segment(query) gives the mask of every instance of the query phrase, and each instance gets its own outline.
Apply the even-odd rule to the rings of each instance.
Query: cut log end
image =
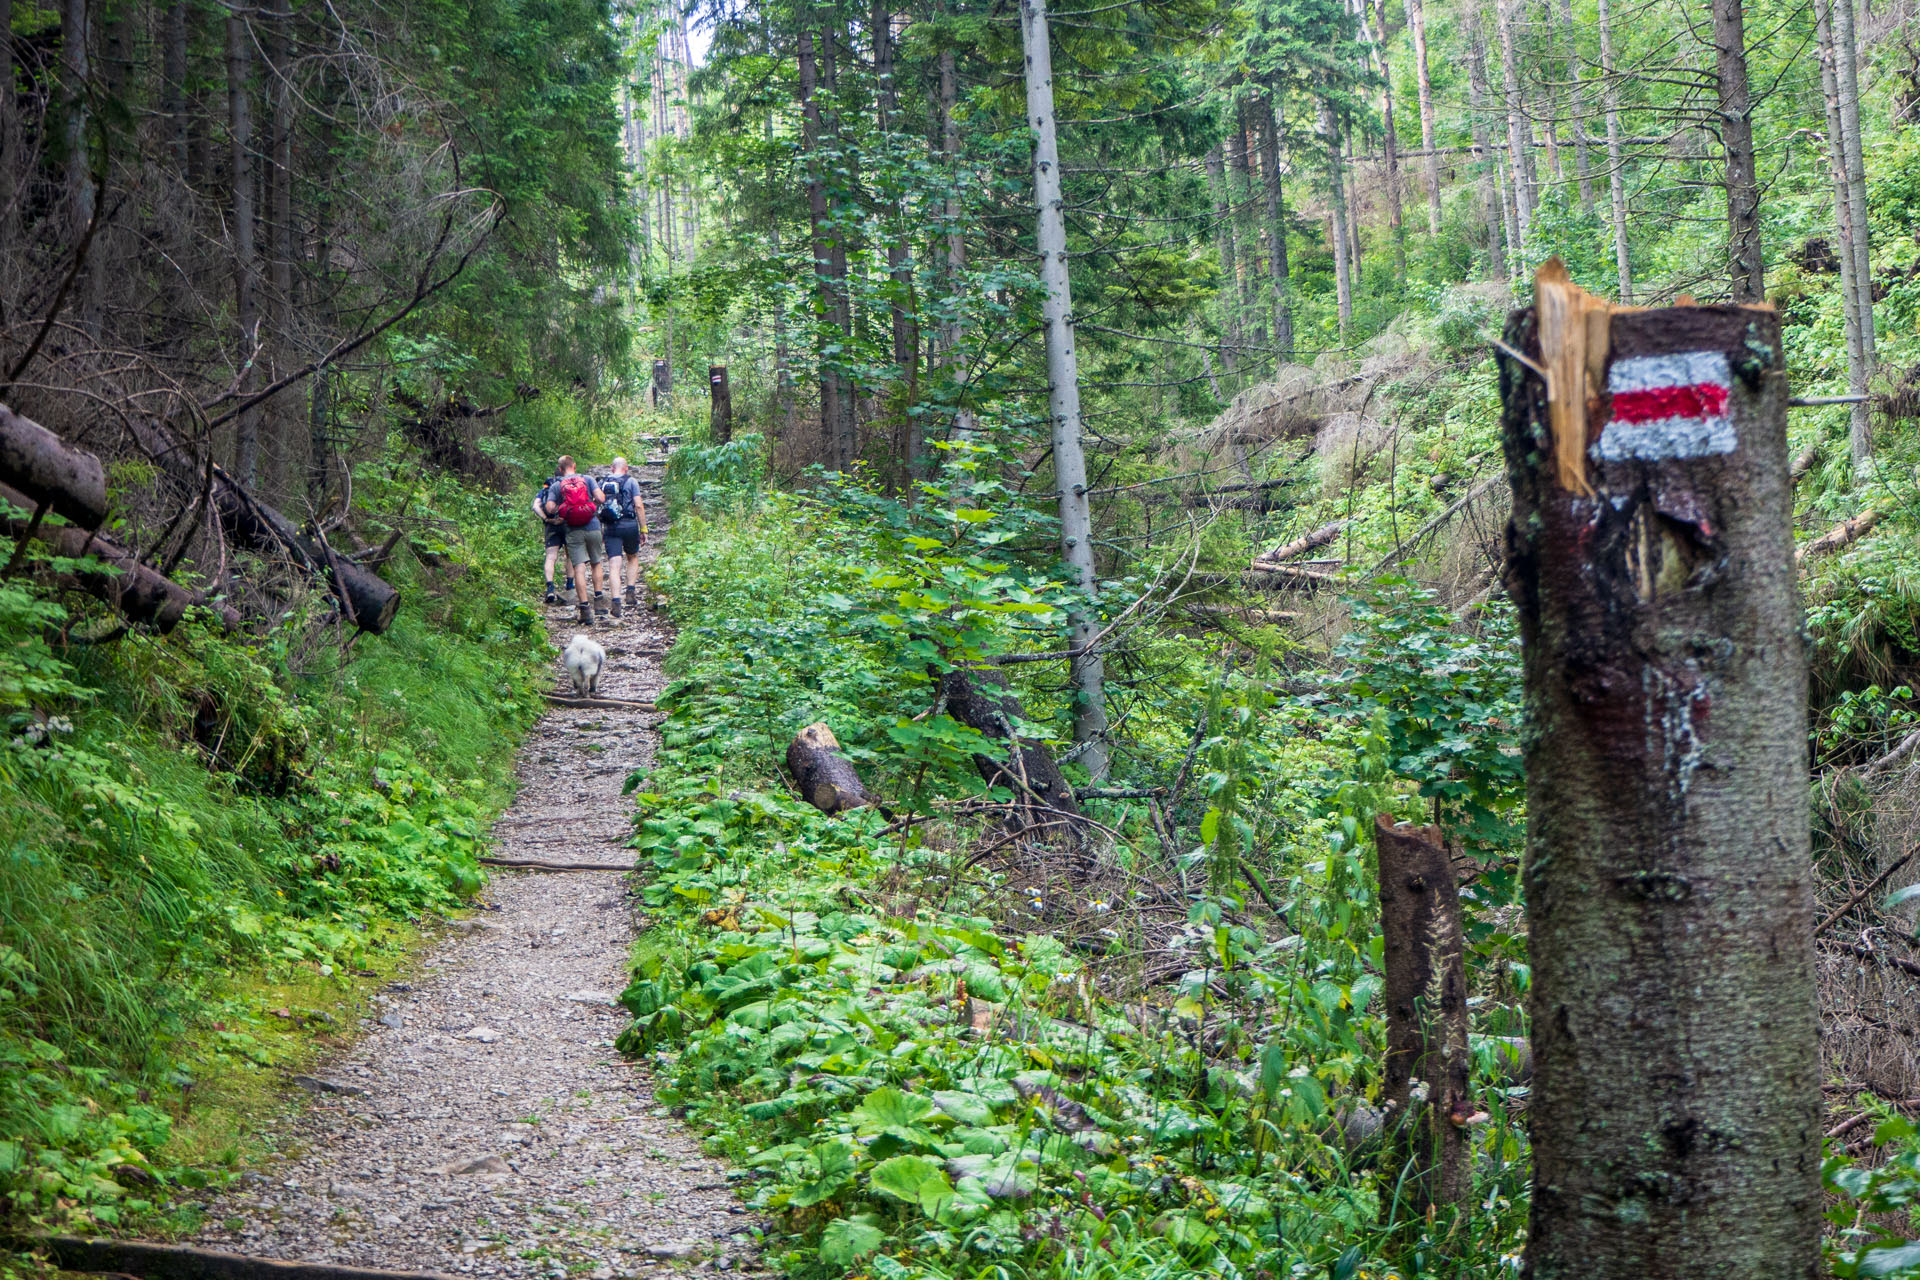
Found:
[[[846,758],[829,726],[821,721],[801,730],[790,743],[786,755],[786,764],[801,793],[812,806],[824,813],[833,814],[868,806],[873,802],[851,761]]]

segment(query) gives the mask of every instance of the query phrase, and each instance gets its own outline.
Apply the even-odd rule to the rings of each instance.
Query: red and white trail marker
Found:
[[[1695,351],[1625,358],[1614,362],[1607,373],[1612,413],[1592,451],[1597,458],[1607,462],[1668,460],[1731,453],[1738,443],[1730,415],[1731,373],[1727,357],[1720,351]]]

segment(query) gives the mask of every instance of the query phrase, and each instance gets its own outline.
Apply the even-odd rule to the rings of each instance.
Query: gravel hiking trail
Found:
[[[258,1257],[483,1276],[664,1277],[676,1271],[751,1268],[754,1223],[729,1190],[722,1164],[704,1155],[689,1131],[654,1102],[649,1077],[612,1048],[625,1019],[613,1000],[624,985],[637,903],[624,876],[608,872],[540,873],[494,869],[477,911],[424,956],[412,978],[384,988],[357,1047],[294,1084],[314,1091],[314,1101],[273,1133],[283,1157],[223,1189],[209,1201],[200,1243]],[[493,829],[493,856],[560,862],[629,862],[630,804],[620,793],[628,774],[652,765],[658,735],[647,712],[555,707],[540,721],[520,750],[517,797]],[[591,630],[609,654],[599,691],[603,697],[651,700],[664,685],[659,663],[672,635],[665,619],[644,606]],[[665,528],[660,465],[637,469],[656,536]],[[551,636],[562,647],[579,629],[570,608],[547,610]],[[571,692],[556,658],[553,691]]]

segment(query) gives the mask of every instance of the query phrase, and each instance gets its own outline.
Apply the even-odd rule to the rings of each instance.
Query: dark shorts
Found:
[[[565,544],[565,526],[561,524],[549,523],[544,523],[544,546],[548,548],[562,548]]]
[[[637,520],[617,522],[608,527],[606,539],[609,551],[618,554],[637,556],[640,544],[640,530]]]

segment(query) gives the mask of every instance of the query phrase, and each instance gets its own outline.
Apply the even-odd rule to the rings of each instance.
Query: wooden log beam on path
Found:
[[[106,571],[80,569],[70,574],[74,584],[119,612],[128,622],[152,626],[162,632],[172,631],[192,608],[206,608],[225,630],[234,631],[241,625],[240,614],[229,605],[208,599],[204,593],[181,586],[152,568],[139,562],[132,552],[107,535],[69,525],[51,526],[23,516],[0,518],[0,529],[16,539],[31,535],[60,556],[75,559],[91,556],[106,566]],[[0,485],[0,499],[15,507],[32,510],[31,497],[7,485]]]
[[[277,510],[254,497],[220,467],[196,456],[194,450],[157,424],[134,419],[130,423],[135,440],[153,461],[194,492],[209,484],[211,504],[226,535],[250,551],[283,554],[302,567],[325,579],[349,620],[361,630],[378,634],[389,629],[401,601],[397,590],[369,570],[331,551],[323,539],[310,539]]]
[[[548,693],[545,698],[551,705],[579,709],[625,710],[647,712],[658,711],[655,702],[598,697],[578,697]]]
[[[1419,1221],[1435,1206],[1461,1204],[1471,1193],[1466,1124],[1471,1115],[1469,1032],[1462,915],[1449,855],[1438,827],[1396,824],[1388,814],[1376,818],[1376,849],[1384,944],[1386,1054],[1382,1096],[1392,1119],[1397,1155],[1384,1165],[1389,1179],[1399,1184],[1399,1220]],[[1427,1084],[1426,1100],[1416,1104],[1412,1092],[1415,1079]]]
[[[104,522],[108,509],[104,469],[97,456],[72,446],[50,430],[0,404],[0,478],[29,500],[22,504],[29,512],[44,505],[76,526],[95,530]]]
[[[636,869],[635,864],[597,863],[564,863],[525,859],[515,859],[490,856],[481,856],[476,859],[480,864],[510,869],[520,869],[550,872],[630,872]]]
[[[829,726],[823,722],[817,722],[801,730],[788,745],[785,763],[803,798],[821,812],[830,814],[867,807],[872,801],[853,764],[843,753]]]
[[[386,1270],[327,1263],[290,1262],[192,1246],[119,1239],[88,1239],[66,1236],[42,1236],[20,1240],[21,1245],[47,1255],[63,1270],[137,1276],[147,1280],[453,1280],[444,1272]]]
[[[1524,882],[1532,979],[1530,1018],[1535,1064],[1529,1120],[1535,1167],[1525,1270],[1533,1280],[1677,1280],[1702,1274],[1806,1280],[1822,1275],[1821,1089],[1807,750],[1808,670],[1797,599],[1780,315],[1768,306],[1707,305],[1617,311],[1571,284],[1555,260],[1536,277],[1535,306],[1511,316],[1500,362],[1504,449],[1514,486],[1507,578],[1523,641],[1527,839]]]
[[[1796,552],[1796,563],[1804,565],[1808,560],[1839,550],[1867,535],[1882,521],[1882,515],[1877,509],[1870,509],[1837,524],[1827,532],[1800,546]]]

